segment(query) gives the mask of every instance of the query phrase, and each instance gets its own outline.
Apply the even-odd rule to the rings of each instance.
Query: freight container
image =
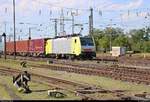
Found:
[[[45,54],[45,39],[36,39],[32,40],[28,43],[30,44],[29,48],[29,52],[35,55],[41,55]]]
[[[26,55],[30,53],[30,55],[34,55],[38,56],[38,55],[46,53],[45,52],[45,39],[36,39],[32,40],[28,41],[30,40],[18,41],[16,41],[16,51],[17,55]],[[8,54],[13,54],[14,50],[14,43],[12,42],[7,42],[6,46],[6,50]]]
[[[13,54],[14,50],[14,42],[7,42],[6,45],[6,50],[7,54]]]
[[[23,40],[25,41],[17,41],[16,46],[16,52],[19,53],[27,53],[28,51],[28,40]]]
[[[26,40],[24,41],[16,41],[16,54],[19,55],[26,55],[28,51],[28,41]],[[14,42],[7,42],[6,45],[6,50],[8,54],[13,54],[14,52]]]

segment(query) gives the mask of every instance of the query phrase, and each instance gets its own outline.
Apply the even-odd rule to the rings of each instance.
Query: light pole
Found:
[[[71,11],[72,21],[72,34],[74,34],[74,14],[76,13],[72,12]]]
[[[29,27],[29,35],[28,39],[31,40],[31,35],[32,29],[38,29],[35,27]]]
[[[93,8],[90,8],[90,12],[89,21],[89,35],[92,36],[93,36]]]
[[[30,52],[30,47],[31,35],[31,31],[32,29],[36,29],[36,27],[29,27],[29,31],[28,44],[28,56]]]
[[[112,49],[112,32],[113,34],[112,27],[113,25],[117,25],[116,24],[112,24],[112,19],[110,19],[110,24],[107,26],[110,26],[110,52]]]
[[[6,28],[7,22],[4,22],[5,30],[5,34],[6,32]]]
[[[55,19],[54,23],[55,21],[55,38],[57,35],[57,22],[58,24],[57,19]]]
[[[110,19],[110,52],[112,49],[112,19]]]
[[[28,55],[30,55],[30,45],[31,37],[31,33],[32,29],[36,29],[36,27],[29,27],[28,30],[29,31],[28,34]],[[39,24],[34,24],[21,22],[18,24],[24,25],[22,24],[29,25],[39,25]],[[40,24],[40,26],[42,26],[42,24]]]
[[[28,40],[31,40],[31,31],[32,29],[36,29],[36,27],[30,27],[28,28],[29,30],[28,29],[29,33]],[[19,24],[24,25],[22,24],[27,25],[39,25],[39,24],[33,24],[20,22]],[[42,24],[40,24],[40,26],[42,26]]]
[[[16,33],[15,29],[16,31],[15,18],[15,0],[13,0],[13,21],[14,27],[13,25],[14,29],[14,61],[16,58]]]

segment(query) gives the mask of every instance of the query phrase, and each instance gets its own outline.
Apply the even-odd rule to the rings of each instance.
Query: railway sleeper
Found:
[[[139,75],[135,75],[134,73],[132,74],[131,74],[127,73],[129,74],[125,73],[115,73],[115,74],[123,76],[134,77],[132,78],[139,77],[137,78],[142,78],[144,77],[140,75],[142,74]],[[147,79],[147,76],[146,77]]]

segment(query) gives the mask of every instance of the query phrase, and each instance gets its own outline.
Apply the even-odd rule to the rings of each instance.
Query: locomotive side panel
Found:
[[[57,54],[71,54],[72,52],[71,45],[72,39],[70,38],[61,38],[57,39],[53,39],[52,42],[52,53]]]
[[[45,47],[46,56],[48,54],[52,54],[52,39],[50,39],[46,41],[46,49]]]
[[[78,37],[72,37],[72,41],[71,45],[72,49],[72,54],[76,54],[74,55],[79,56],[81,53],[81,45],[80,38]]]

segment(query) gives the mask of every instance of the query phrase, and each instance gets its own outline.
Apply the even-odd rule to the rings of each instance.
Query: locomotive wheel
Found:
[[[75,56],[73,55],[69,55],[69,59],[68,57],[69,60],[74,60],[75,58]]]

